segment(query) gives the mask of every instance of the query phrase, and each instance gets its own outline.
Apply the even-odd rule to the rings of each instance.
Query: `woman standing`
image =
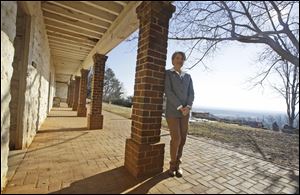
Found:
[[[188,129],[189,116],[190,112],[194,99],[194,93],[192,80],[190,75],[183,71],[181,69],[186,58],[185,54],[182,52],[175,52],[172,56],[172,62],[173,66],[170,70],[166,70],[165,86],[166,104],[165,114],[168,125],[170,132],[171,137],[170,146],[170,153],[171,159],[170,164],[169,175],[173,177],[173,176],[182,177],[182,170],[179,166],[181,162],[183,147],[185,143]]]

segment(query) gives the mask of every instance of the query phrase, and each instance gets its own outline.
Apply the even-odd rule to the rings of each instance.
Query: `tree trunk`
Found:
[[[289,127],[294,128],[294,118],[293,117],[289,117]]]

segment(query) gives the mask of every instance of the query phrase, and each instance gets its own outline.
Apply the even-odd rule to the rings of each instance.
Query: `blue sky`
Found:
[[[212,58],[208,58],[205,63],[211,70],[205,70],[203,66],[199,64],[191,70],[186,71],[192,76],[194,85],[195,97],[194,106],[201,107],[219,108],[268,111],[280,111],[285,112],[285,101],[266,84],[264,89],[258,87],[250,90],[250,83],[246,82],[257,73],[259,65],[256,59],[259,52],[263,46],[256,44],[244,44],[231,42],[222,47]],[[106,66],[111,68],[115,72],[116,76],[123,84],[126,95],[133,95],[137,50],[137,40],[128,42],[124,41],[111,51],[108,55]],[[174,51],[180,50],[185,51],[176,41],[168,41],[168,52],[166,66],[167,70],[172,67],[171,60],[171,56]],[[185,66],[188,67],[193,65],[186,61]]]

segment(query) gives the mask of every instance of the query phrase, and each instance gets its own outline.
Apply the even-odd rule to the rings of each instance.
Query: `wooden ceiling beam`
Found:
[[[77,34],[97,39],[100,39],[103,33],[94,33],[80,29],[76,27],[74,27],[57,22],[46,19],[45,20],[45,24],[46,26],[50,26],[55,28],[62,29],[62,30]]]
[[[73,20],[68,18],[62,17],[56,14],[51,13],[46,11],[44,11],[44,18],[57,22],[68,25],[68,26],[72,26],[87,31],[94,33],[105,33],[106,29],[99,27],[95,27],[95,26],[84,23],[77,20]]]
[[[83,57],[87,55],[86,53],[78,51],[71,50],[55,47],[51,47],[50,50],[53,51],[68,53],[72,55],[79,56],[81,57],[82,55]]]
[[[58,48],[65,49],[71,51],[76,51],[85,53],[91,51],[89,50],[77,47],[66,46],[66,45],[61,44],[53,42],[50,42],[50,48]]]
[[[109,28],[110,24],[110,23],[103,21],[93,17],[91,17],[81,13],[75,12],[66,8],[53,4],[49,2],[42,1],[42,9],[45,11],[53,13],[59,15],[63,17],[67,17],[67,18],[80,21],[94,26],[99,27],[106,29]]]
[[[108,12],[114,15],[118,16],[123,9],[123,6],[115,2],[111,1],[81,1],[81,2],[94,7],[101,10]]]
[[[77,64],[82,63],[82,60],[75,60],[77,59],[62,57],[58,56],[52,59],[54,59],[54,62],[60,61],[64,61]]]
[[[49,42],[57,42],[55,43],[66,45],[72,47],[79,47],[91,50],[93,47],[89,45],[84,45],[83,43],[77,42],[74,41],[74,42],[66,40],[67,39],[62,39],[48,35],[48,38]]]
[[[80,34],[81,33],[76,33],[65,30],[65,29],[53,26],[50,25],[50,26],[46,24],[46,28],[47,32],[48,30],[53,32],[62,34],[66,36],[70,36],[71,37],[83,40],[86,40],[95,42],[99,40],[99,38],[95,39],[97,38],[92,38],[88,36]]]
[[[124,8],[128,3],[128,1],[114,1],[115,3],[119,3],[118,4],[123,6]]]
[[[116,16],[107,12],[103,11],[98,11],[100,10],[95,8],[82,3],[83,2],[71,1],[48,1],[50,2],[57,5],[71,10],[77,12],[90,16],[109,23],[111,24],[116,18]]]
[[[68,58],[76,60],[81,60],[84,58],[76,56],[68,54],[63,53],[59,52],[61,53],[54,52],[50,53],[52,54],[52,56],[56,57],[57,56],[61,57]]]
[[[80,54],[72,52],[62,50],[58,49],[50,48],[52,49],[50,49],[53,54],[64,55],[71,57],[77,57],[79,58],[75,58],[73,59],[78,59],[82,60],[83,57],[84,59],[85,54]]]
[[[48,37],[54,37],[58,39],[60,39],[64,41],[67,41],[65,40],[72,42],[78,43],[79,45],[79,43],[85,45],[89,45],[87,46],[95,47],[93,46],[97,43],[94,41],[88,40],[81,38],[76,37],[76,38],[73,37],[62,33],[51,31],[48,29],[47,28],[47,33]]]

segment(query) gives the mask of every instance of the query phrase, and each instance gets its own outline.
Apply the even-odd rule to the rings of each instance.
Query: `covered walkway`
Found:
[[[161,141],[166,144],[165,150],[164,171],[154,177],[137,179],[130,174],[124,166],[125,144],[126,138],[130,137],[131,120],[108,112],[103,111],[104,118],[103,129],[87,130],[86,123],[87,117],[77,117],[77,112],[63,104],[61,108],[53,108],[27,151],[10,154],[9,159],[8,185],[3,193],[295,193],[298,189],[298,184],[295,178],[300,175],[298,171],[284,169],[270,163],[204,142],[192,136],[188,137],[183,158],[185,160],[182,165],[184,172],[184,178],[169,178],[166,173],[169,159],[169,136],[168,131],[162,129]]]
[[[131,130],[130,137],[126,140],[124,164],[125,168],[136,178],[156,175],[163,171],[164,151],[165,144],[160,142],[160,132],[162,114],[165,71],[169,22],[176,7],[168,1],[154,2],[148,1],[118,1],[94,2],[90,1],[72,2],[53,1],[49,2],[33,1],[2,1],[1,6],[1,35],[1,76],[1,190],[5,187],[8,167],[8,156],[15,155],[18,151],[29,147],[37,132],[41,132],[41,127],[53,106],[57,106],[60,102],[66,102],[69,108],[76,112],[73,117],[86,117],[85,125],[75,126],[75,130],[88,130],[102,129],[104,118],[102,112],[102,103],[105,66],[108,53],[131,34],[138,29],[139,35],[133,102]],[[86,103],[89,69],[92,68],[93,74],[91,81],[91,101],[89,110],[87,110]],[[72,124],[66,122],[68,118],[64,117],[59,128],[72,128]],[[52,137],[50,141],[61,145],[60,141],[61,137]],[[31,164],[35,164],[44,159],[38,158]],[[111,140],[118,139],[111,136]]]
[[[285,169],[265,161],[241,154],[208,143],[195,137],[189,136],[185,148],[182,167],[184,171],[184,178],[169,178],[166,173],[169,160],[169,132],[161,129],[166,60],[167,54],[169,21],[177,8],[169,1],[116,1],[112,2],[90,1],[71,2],[53,1],[48,2],[32,1],[1,1],[1,56],[1,190],[5,193],[176,193],[293,193],[298,192],[299,180],[299,171]],[[102,110],[102,103],[105,65],[108,53],[137,29],[139,33],[132,112],[130,120]],[[88,70],[92,67],[93,73],[91,84],[91,102],[86,107],[88,75]],[[57,100],[61,100],[61,108],[52,107],[58,105]]]

